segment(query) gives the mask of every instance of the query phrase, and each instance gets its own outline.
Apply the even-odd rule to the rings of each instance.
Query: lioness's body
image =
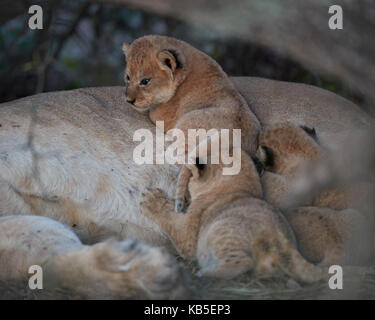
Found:
[[[160,187],[171,196],[178,169],[170,165],[136,165],[132,159],[133,148],[138,143],[131,140],[136,129],[145,128],[154,132],[154,125],[143,115],[136,112],[124,100],[122,87],[110,88],[82,89],[68,92],[47,93],[0,105],[0,136],[2,191],[0,209],[1,215],[28,213],[51,216],[75,227],[84,239],[96,238],[98,230],[102,236],[117,234],[131,234],[144,241],[152,243],[165,243],[157,226],[139,213],[139,194],[147,187]],[[350,133],[350,125],[354,125],[367,123],[367,115],[360,111],[357,106],[342,98],[318,88],[296,84],[292,84],[257,78],[232,78],[238,89],[250,103],[262,123],[275,123],[286,118],[299,124],[314,126],[319,132],[320,142],[333,148],[344,134]],[[28,178],[32,172],[32,164],[30,152],[26,147],[34,105],[36,109],[35,127],[32,129],[35,148],[50,157],[50,162],[42,163],[44,169],[40,172],[46,193],[67,199],[67,203],[38,201],[38,184]],[[89,201],[89,205],[75,206],[75,198],[80,204]],[[64,162],[59,162],[58,156],[65,156]],[[92,221],[90,232],[88,227]],[[297,90],[300,95],[295,96]],[[15,190],[21,191],[18,195]]]
[[[133,132],[139,128],[155,129],[148,117],[137,112],[124,101],[123,87],[80,89],[67,92],[46,93],[2,104],[0,110],[0,216],[26,214],[46,216],[69,225],[83,241],[93,243],[110,236],[133,237],[154,245],[167,245],[167,241],[156,224],[142,214],[139,207],[140,195],[147,187],[160,188],[170,196],[174,193],[177,169],[169,165],[137,165],[132,159],[133,147],[138,144],[132,141]],[[236,86],[250,104],[262,123],[270,123],[285,119],[315,127],[321,134],[321,141],[333,148],[342,136],[351,131],[350,126],[366,123],[366,116],[352,103],[331,93],[313,87],[254,78],[232,78]],[[8,231],[6,238],[0,232],[0,250],[6,244],[17,251],[19,247],[17,232],[11,233],[15,226],[3,221]],[[0,260],[1,270],[18,269],[11,260]],[[39,165],[35,167],[31,150],[35,150],[34,157]]]

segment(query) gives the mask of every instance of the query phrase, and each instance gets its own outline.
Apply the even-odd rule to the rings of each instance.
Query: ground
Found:
[[[227,300],[260,300],[275,299],[280,300],[309,299],[375,299],[375,268],[344,267],[343,278],[343,290],[331,290],[326,282],[320,282],[312,285],[300,286],[296,283],[285,278],[258,279],[249,274],[245,274],[233,280],[214,280],[206,279],[204,280],[192,277],[191,285],[194,293],[192,299],[218,300],[222,299]],[[0,300],[9,299],[26,300],[40,300],[59,299],[69,300],[86,299],[87,297],[79,295],[70,290],[61,287],[57,287],[53,289],[33,290],[28,289],[28,279],[16,281],[0,281]],[[191,264],[186,267],[195,272],[195,266]]]

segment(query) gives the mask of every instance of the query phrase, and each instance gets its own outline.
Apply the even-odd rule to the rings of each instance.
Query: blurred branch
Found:
[[[40,93],[44,91],[46,74],[48,66],[52,61],[51,54],[50,55],[51,45],[52,41],[50,37],[50,28],[53,18],[53,11],[52,6],[48,6],[45,10],[45,15],[46,17],[45,22],[45,26],[43,30],[37,34],[36,49],[33,58],[35,67],[36,65],[37,83],[35,93]]]
[[[12,55],[12,53],[17,45],[17,43],[29,30],[28,26],[25,24],[22,29],[16,37],[7,45],[6,46],[3,42],[3,38],[1,36],[0,41],[1,41],[3,46],[3,50],[0,54],[4,55],[7,59],[11,59]]]
[[[65,32],[63,36],[61,36],[58,40],[58,44],[53,56],[56,59],[58,59],[66,40],[70,38],[75,32],[79,24],[84,16],[86,15],[91,4],[89,3],[85,3],[79,10],[79,11],[75,19],[70,24],[70,25],[69,29]]]
[[[40,48],[36,51],[37,55],[37,62],[39,62],[34,65],[37,65],[37,79],[38,79],[36,88],[35,93],[39,93],[44,91],[46,77],[49,67],[52,63],[58,59],[66,41],[76,32],[77,27],[81,21],[84,16],[86,15],[91,4],[89,3],[84,3],[78,11],[77,15],[71,23],[67,31],[61,36],[55,40],[54,37],[50,35],[50,27],[52,23],[53,17],[53,6],[48,6],[47,9],[48,12],[45,27],[38,40],[41,44]],[[57,41],[57,46],[53,54],[51,45],[53,41]]]
[[[27,1],[2,0],[0,0],[0,1],[0,25],[2,25],[8,21],[21,14],[26,13],[28,9],[27,2]]]
[[[349,86],[361,92],[370,99],[371,104],[375,102],[375,91],[373,87],[375,80],[375,8],[373,0],[338,0],[333,3],[328,0],[254,0],[250,1],[240,0],[227,1],[223,0],[194,0],[186,1],[164,0],[89,0],[93,2],[108,3],[130,6],[162,15],[169,16],[205,26],[217,31],[222,36],[231,37],[235,36],[264,45],[285,53],[308,68],[318,72],[339,78]],[[328,25],[329,16],[328,9],[331,4],[341,5],[343,9],[344,21],[344,30],[329,30]]]

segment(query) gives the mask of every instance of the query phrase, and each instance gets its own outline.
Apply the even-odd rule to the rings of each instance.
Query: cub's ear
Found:
[[[175,56],[168,50],[161,50],[163,51],[159,52],[157,57],[159,61],[159,63],[162,69],[166,69],[172,71],[172,73],[174,72],[177,66],[177,61]]]
[[[201,163],[201,162],[198,156],[195,160],[194,164],[188,164],[187,166],[190,170],[194,178],[199,178],[202,174],[206,167],[206,164]]]
[[[252,159],[256,169],[259,175],[262,176],[264,172],[264,167],[263,165],[258,158],[259,157],[253,156]]]
[[[193,168],[192,171],[193,176],[200,177],[203,173],[206,167],[206,165],[198,156],[195,160],[195,163]]]
[[[261,146],[261,148],[263,152],[263,159],[262,163],[264,167],[265,168],[270,169],[274,167],[275,163],[275,156],[274,151],[270,148],[266,146]]]
[[[125,55],[127,55],[128,52],[130,48],[130,44],[124,42],[122,45],[122,50]]]
[[[263,167],[263,169],[268,169],[268,170],[273,168],[275,163],[274,164],[275,158],[274,153],[272,149],[266,146],[262,145],[260,145],[256,153],[256,157]],[[256,162],[255,165],[257,165]],[[254,156],[253,159],[254,161]]]
[[[315,140],[317,140],[317,136],[315,128],[306,126],[304,125],[300,125],[301,130],[302,129],[310,136]]]
[[[160,66],[163,69],[169,70],[173,73],[174,73],[176,69],[181,68],[184,61],[182,54],[174,50],[169,49],[165,49],[165,50],[160,51],[157,56]]]
[[[206,165],[207,164],[203,163],[203,160],[202,162],[198,156],[195,160],[195,165],[197,169],[201,172],[205,169]]]

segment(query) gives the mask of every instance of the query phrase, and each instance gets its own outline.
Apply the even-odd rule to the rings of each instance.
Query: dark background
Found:
[[[367,104],[366,95],[335,75],[299,62],[282,50],[261,44],[257,41],[236,34],[224,35],[211,25],[196,24],[190,23],[189,14],[185,17],[180,13],[175,15],[155,13],[148,8],[136,7],[132,4],[116,3],[122,1],[113,1],[109,4],[95,1],[0,1],[1,18],[0,37],[0,103],[41,92],[73,89],[81,87],[123,85],[123,73],[125,61],[121,48],[122,41],[129,42],[145,34],[159,34],[171,36],[184,40],[215,58],[227,73],[234,76],[257,76],[280,80],[306,83],[321,87],[339,94],[363,106]],[[29,6],[36,3],[43,7],[44,17],[44,30],[29,30],[27,21],[31,15],[27,13]],[[325,11],[324,18],[328,21],[329,16]]]
[[[134,0],[0,0],[0,103],[46,91],[65,90],[91,86],[123,86],[123,73],[125,61],[121,48],[122,42],[129,42],[145,34],[159,34],[171,36],[184,40],[215,58],[229,75],[256,76],[280,80],[306,83],[324,88],[352,100],[368,111],[374,111],[375,97],[375,0]],[[346,273],[345,287],[353,288],[353,295],[347,297],[345,292],[328,290],[325,284],[318,284],[297,290],[292,290],[285,285],[286,279],[272,279],[267,282],[261,282],[247,275],[234,281],[214,281],[210,284],[198,279],[202,297],[209,299],[250,299],[314,299],[318,297],[336,299],[352,297],[374,299],[375,278],[373,274],[364,276],[359,272],[352,280]],[[0,291],[3,297],[35,299],[79,299],[73,293],[60,290],[31,292],[24,283],[4,282],[0,281]],[[28,26],[28,8],[33,4],[42,5],[44,13],[44,30],[30,30]],[[344,12],[344,30],[330,30],[328,26],[328,7],[334,4],[341,5]]]

